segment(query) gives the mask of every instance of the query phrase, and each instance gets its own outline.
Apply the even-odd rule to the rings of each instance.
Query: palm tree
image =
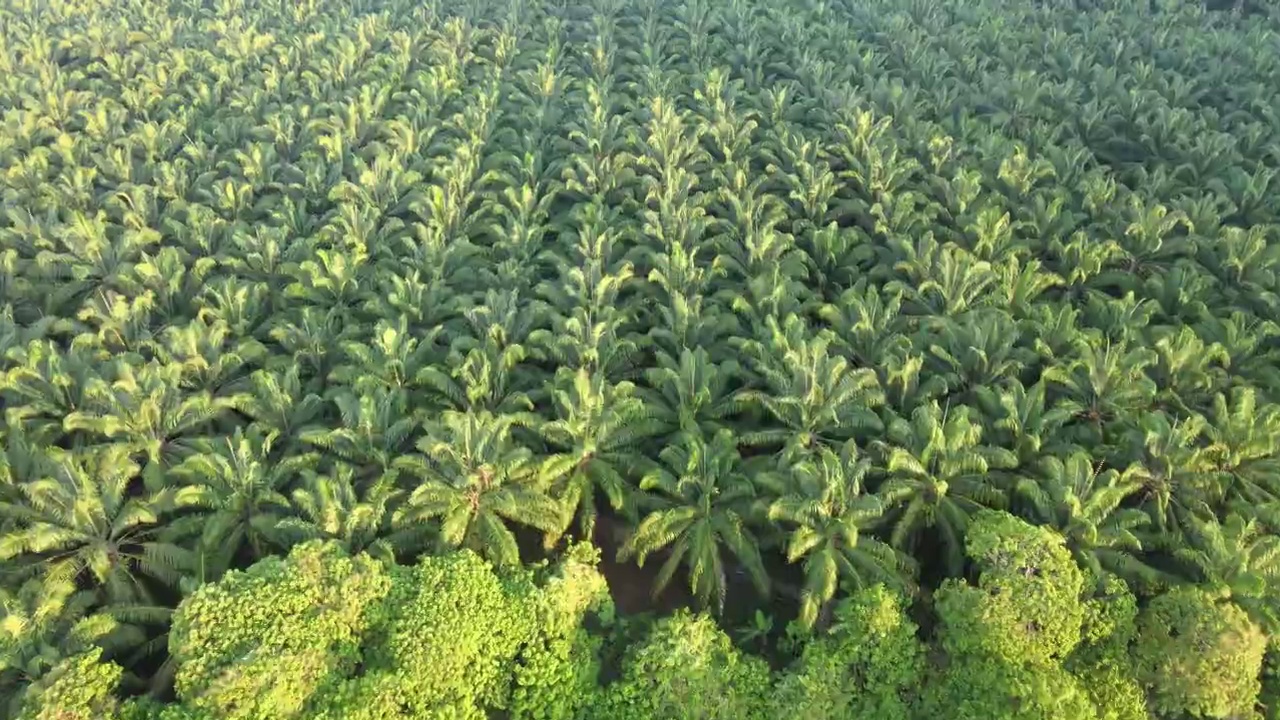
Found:
[[[1115,297],[1110,294],[1094,291],[1087,295],[1082,310],[1083,326],[1089,328],[1090,333],[1095,332],[1094,341],[1101,339],[1116,343],[1124,342],[1137,337],[1140,341],[1146,339],[1138,331],[1145,330],[1151,326],[1151,319],[1161,309],[1154,299],[1137,296],[1132,290],[1119,297]],[[1075,338],[1076,342],[1091,339],[1077,334]]]
[[[1158,361],[1150,369],[1152,378],[1161,389],[1157,396],[1164,404],[1186,414],[1204,411],[1218,392],[1227,388],[1231,382],[1226,368],[1230,358],[1225,348],[1213,343],[1205,343],[1191,327],[1182,325],[1177,332],[1169,332],[1153,342]]]
[[[318,247],[305,259],[298,263],[289,263],[285,267],[294,280],[284,288],[284,297],[306,308],[337,310],[342,317],[364,296],[361,286],[369,274],[368,255],[363,243],[352,239],[344,246],[329,248]]]
[[[915,409],[910,422],[897,418],[887,428],[888,442],[876,442],[884,458],[885,479],[876,490],[887,508],[886,519],[891,526],[890,543],[899,550],[910,550],[922,529],[931,528],[942,544],[943,561],[948,573],[958,573],[963,565],[963,536],[971,514],[986,507],[1001,507],[1008,501],[1000,487],[992,483],[989,470],[1013,467],[1017,459],[1010,450],[981,445],[982,427],[970,419],[969,407],[963,406],[944,412],[936,401]]]
[[[351,555],[364,552],[384,562],[394,562],[397,553],[408,553],[421,549],[424,539],[419,529],[413,527],[397,533],[392,527],[394,513],[404,492],[394,486],[389,477],[380,479],[365,488],[358,481],[356,469],[340,461],[330,473],[322,474],[310,469],[302,470],[302,484],[288,496],[293,515],[282,518],[277,522],[274,532],[279,542],[290,545],[314,539],[335,540]]]
[[[88,406],[106,384],[101,376],[106,366],[95,353],[87,349],[74,346],[64,351],[52,340],[35,340],[24,346],[12,350],[13,366],[0,376],[0,389],[5,399],[5,421],[11,427],[23,426],[34,441],[54,443],[66,433],[65,422],[71,414]]]
[[[729,420],[740,409],[741,401],[731,389],[741,375],[739,365],[731,360],[717,364],[705,348],[699,347],[694,349],[683,348],[677,358],[662,352],[657,353],[654,366],[645,370],[646,384],[638,389],[654,419],[662,423],[664,431],[668,437],[678,433],[715,432],[728,426]]]
[[[927,337],[928,360],[927,371],[943,384],[947,395],[969,399],[972,393],[1010,379],[1016,379],[1023,369],[1034,360],[1034,353],[1019,344],[1019,331],[1013,318],[1002,309],[982,308],[968,312],[958,318],[939,318],[931,323],[938,330]]]
[[[870,460],[860,457],[856,444],[851,441],[844,444],[838,453],[825,446],[807,454],[794,466],[791,480],[783,494],[769,506],[769,520],[786,522],[792,527],[787,544],[786,555],[789,563],[804,559],[805,583],[802,591],[799,623],[805,630],[811,629],[819,616],[829,605],[841,581],[856,590],[881,582],[900,591],[911,587],[910,572],[913,566],[910,558],[865,531],[878,523],[884,511],[880,498],[864,491],[863,481],[870,468]]]
[[[323,398],[304,389],[298,364],[292,362],[288,367],[279,371],[257,370],[249,377],[250,389],[233,397],[232,404],[233,408],[250,419],[250,426],[261,434],[276,433],[284,441],[279,445],[273,446],[276,450],[287,453],[300,443],[300,439],[317,428],[315,423],[323,414],[325,403]]]
[[[1186,535],[1189,542],[1175,551],[1175,557],[1184,563],[1189,572],[1189,579],[1213,589],[1242,608],[1268,632],[1274,634],[1280,627],[1280,537],[1274,533],[1274,529],[1256,519],[1233,512],[1222,522],[1212,519],[1192,523]]]
[[[174,504],[176,487],[149,493],[142,492],[138,463],[132,460],[127,445],[114,444],[70,451],[50,447],[40,465],[38,479],[18,485],[0,498],[0,516],[6,519],[0,539],[0,560],[15,563],[16,576],[45,572],[48,576],[83,583],[101,593],[102,600],[111,603],[148,603],[153,591],[146,579],[174,587],[191,563],[190,552],[161,539],[161,518]]]
[[[383,389],[391,391],[402,391],[414,386],[418,376],[436,357],[435,340],[442,332],[442,326],[437,326],[426,332],[420,332],[410,328],[407,317],[402,314],[394,324],[383,319],[374,326],[371,337],[343,343],[341,359],[330,373],[330,381],[362,393]]]
[[[817,444],[839,444],[857,432],[879,430],[881,423],[873,408],[883,403],[884,395],[874,369],[853,367],[846,358],[829,353],[830,338],[825,332],[812,337],[805,321],[792,314],[780,325],[772,316],[766,321],[772,337],[769,346],[751,340],[744,344],[752,359],[751,367],[763,388],[744,392],[741,396],[743,402],[759,407],[777,426],[747,433],[741,438],[746,445],[780,445],[788,452],[809,448]]]
[[[1207,316],[1194,326],[1197,334],[1207,342],[1219,345],[1226,350],[1232,375],[1272,395],[1280,390],[1280,352],[1275,341],[1280,335],[1280,326],[1273,321],[1259,318],[1235,308],[1220,310],[1218,316]]]
[[[217,441],[207,441],[201,452],[190,457],[171,472],[183,484],[177,488],[175,502],[188,512],[170,525],[169,532],[176,537],[196,535],[201,558],[201,573],[206,579],[216,578],[239,561],[251,562],[264,556],[277,543],[279,523],[291,513],[286,491],[299,472],[318,461],[313,452],[272,459],[272,449],[277,438],[274,433],[261,434],[237,428],[233,436]]]
[[[4,698],[0,711],[5,717],[18,717],[28,687],[54,668],[63,660],[89,649],[95,644],[109,639],[118,626],[108,614],[91,612],[95,602],[94,592],[77,589],[73,579],[58,573],[28,580],[12,591],[0,585],[0,697]]]
[[[117,364],[116,379],[96,392],[88,406],[70,413],[63,422],[67,430],[82,430],[128,446],[131,452],[145,454],[148,460],[146,480],[154,482],[163,468],[172,466],[195,451],[201,441],[200,431],[207,430],[211,422],[231,404],[228,398],[213,398],[208,392],[187,392],[182,389],[183,366],[151,362],[138,368],[121,359]]]
[[[1064,460],[1053,456],[1043,458],[1038,476],[1020,480],[1015,491],[1030,502],[1029,519],[1057,530],[1063,537],[1078,563],[1100,582],[1108,572],[1144,589],[1152,589],[1165,578],[1162,573],[1144,562],[1141,556],[1144,547],[1139,533],[1150,524],[1151,518],[1140,509],[1123,505],[1141,491],[1141,482],[1132,470],[1121,472],[1111,469],[1103,470],[1084,451],[1076,451]]]
[[[983,387],[976,390],[979,404],[994,430],[1000,446],[1011,448],[1017,456],[1019,468],[1035,468],[1042,457],[1057,455],[1072,447],[1061,438],[1061,430],[1074,416],[1073,408],[1047,402],[1046,384],[1040,381],[1028,388],[1014,378],[995,388]]]
[[[1149,542],[1168,548],[1176,548],[1184,532],[1195,518],[1207,519],[1214,516],[1212,504],[1218,491],[1219,474],[1212,452],[1201,442],[1208,423],[1201,415],[1193,415],[1187,418],[1171,418],[1162,411],[1143,414],[1138,421],[1138,428],[1130,433],[1131,445],[1140,448],[1132,470],[1142,485],[1138,505],[1153,519]]]
[[[1036,313],[1035,308],[1043,301],[1037,302],[1049,289],[1063,285],[1063,279],[1056,274],[1045,269],[1044,263],[1037,259],[1023,259],[1015,255],[1009,255],[1001,262],[993,263],[993,269],[998,277],[997,286],[994,290],[999,295],[1001,307],[1005,308],[1016,318],[1020,320],[1033,317]],[[1048,302],[1043,306],[1050,306]]]
[[[624,367],[637,350],[636,344],[621,331],[631,320],[628,304],[619,302],[620,297],[634,282],[633,264],[620,258],[621,243],[614,244],[621,236],[619,219],[604,211],[597,201],[583,207],[570,222],[577,231],[576,244],[563,254],[549,249],[543,254],[551,265],[563,269],[554,280],[545,280],[536,287],[548,310],[549,327],[530,333],[530,343],[537,346],[558,365],[586,369],[613,377],[619,369]]]
[[[1176,210],[1172,211],[1158,203],[1146,207],[1141,196],[1134,194],[1130,197],[1129,215],[1132,219],[1123,235],[1118,241],[1122,249],[1122,255],[1119,259],[1122,267],[1111,272],[1144,277],[1169,265],[1178,258],[1194,255],[1194,243],[1189,234],[1195,230],[1184,212]],[[1181,225],[1189,232],[1181,235],[1173,232]]]
[[[1251,386],[1233,388],[1230,396],[1219,394],[1214,399],[1212,417],[1205,430],[1209,446],[1207,452],[1220,476],[1215,488],[1226,502],[1239,501],[1255,505],[1276,502],[1280,497],[1280,407],[1273,403],[1264,403],[1259,407],[1257,393]]]
[[[530,303],[522,300],[515,289],[502,292],[492,290],[486,294],[483,303],[464,312],[471,332],[458,335],[452,341],[445,369],[440,366],[426,366],[419,371],[416,382],[426,388],[442,406],[455,411],[471,410],[502,414],[528,411],[533,408],[528,391],[540,384],[541,376],[530,377],[527,344],[536,318]]]
[[[308,387],[308,391],[319,392],[343,343],[351,339],[354,335],[357,324],[351,321],[346,310],[336,306],[326,309],[306,305],[295,312],[284,314],[270,330],[270,337],[286,351],[277,360],[283,359],[290,366],[300,366],[313,385]]]
[[[468,547],[498,565],[518,566],[520,558],[516,537],[508,522],[541,530],[550,542],[564,527],[562,507],[538,484],[538,466],[529,450],[514,443],[510,434],[518,416],[497,416],[484,411],[446,412],[430,433],[417,444],[422,453],[397,457],[394,467],[422,481],[395,515],[394,524],[401,528],[439,518],[439,539],[446,547]]]
[[[722,272],[716,297],[740,315],[748,327],[759,327],[763,318],[784,316],[789,312],[798,310],[812,294],[810,286],[802,281],[808,276],[810,261],[805,252],[798,248],[794,236],[778,227],[788,219],[785,202],[765,189],[767,177],[751,172],[746,166],[727,167],[719,164],[712,171],[717,192],[708,194],[707,199],[716,218],[708,227],[712,232],[710,244],[719,251],[713,265]]]
[[[683,243],[669,243],[659,251],[641,245],[635,252],[643,256],[642,263],[651,267],[647,278],[650,291],[654,297],[653,320],[647,335],[659,355],[681,354],[690,348],[722,347],[720,341],[737,327],[737,320],[727,307],[710,297],[708,287],[714,276],[724,274],[722,269],[701,260],[698,246],[687,248]]]
[[[219,321],[210,322],[195,320],[181,325],[171,324],[161,333],[157,349],[157,356],[167,364],[182,367],[182,386],[216,396],[229,397],[246,384],[245,378],[246,368],[256,365],[266,353],[265,347],[255,339],[235,335],[227,323]]]
[[[558,411],[556,419],[541,425],[538,430],[557,451],[544,460],[540,470],[540,482],[551,486],[554,495],[565,505],[565,530],[576,515],[582,539],[592,539],[597,512],[595,500],[597,491],[602,492],[615,512],[623,507],[628,489],[626,477],[645,465],[638,446],[660,427],[636,393],[632,383],[609,384],[602,372],[590,373],[584,368],[572,374],[572,381],[554,391],[553,399]]]
[[[1076,341],[1076,357],[1064,365],[1052,365],[1044,370],[1043,379],[1062,393],[1062,406],[1070,409],[1076,417],[1092,427],[1091,441],[1101,443],[1109,440],[1108,424],[1118,420],[1122,421],[1151,406],[1156,394],[1156,386],[1144,371],[1158,360],[1155,352],[1145,347],[1132,347],[1126,342],[1099,341],[1095,338],[1081,337]]]
[[[676,444],[665,447],[659,455],[660,466],[642,478],[640,488],[651,493],[647,498],[653,507],[619,551],[619,559],[635,558],[641,567],[650,555],[665,550],[669,553],[655,580],[654,593],[658,594],[667,586],[681,564],[687,565],[691,591],[702,602],[722,612],[725,600],[727,571],[722,546],[736,559],[762,593],[767,592],[768,582],[756,541],[746,525],[761,479],[746,475],[731,432],[721,429],[709,443],[696,434],[681,435]]]
[[[880,367],[885,358],[903,354],[911,349],[911,340],[904,333],[909,317],[901,312],[903,299],[902,291],[883,290],[863,277],[834,301],[821,307],[817,315],[835,332],[834,347],[860,367]]]
[[[958,317],[970,310],[991,302],[994,298],[991,289],[999,279],[989,262],[981,260],[962,248],[951,244],[938,245],[929,233],[925,233],[912,245],[900,240],[896,241],[898,254],[906,258],[894,264],[894,269],[910,277],[910,282],[892,281],[887,288],[892,292],[901,291],[914,307],[930,316]]]
[[[370,478],[390,474],[393,461],[411,448],[410,442],[419,424],[421,411],[410,410],[408,395],[404,389],[375,387],[358,394],[344,388],[334,394],[332,399],[341,420],[336,427],[315,427],[300,434],[301,441],[323,450],[332,456],[360,467],[364,475]]]
[[[84,212],[72,210],[63,230],[56,235],[56,244],[41,250],[37,255],[34,267],[38,267],[50,283],[51,293],[59,302],[75,304],[92,295],[127,288],[126,280],[149,247],[161,240],[158,232],[128,232],[112,233],[106,212],[99,212],[91,216]]]
[[[529,412],[534,406],[526,387],[528,383],[520,383],[519,372],[527,368],[529,363],[524,345],[514,345],[502,348],[487,345],[482,348],[471,348],[464,353],[452,352],[444,364],[425,367],[418,373],[417,382],[425,387],[434,404],[455,411],[473,410],[494,413],[510,413]]]

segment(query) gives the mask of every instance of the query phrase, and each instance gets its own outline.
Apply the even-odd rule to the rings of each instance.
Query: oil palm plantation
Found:
[[[1124,581],[1145,615],[1168,583],[1181,582],[1245,609],[1275,638],[1275,533],[1280,527],[1280,131],[1274,99],[1277,0],[1078,0],[1072,12],[1004,0],[697,0],[269,2],[170,0],[0,0],[0,698],[41,695],[59,658],[93,648],[169,697],[168,618],[200,582],[318,540],[390,563],[471,547],[509,573],[620,516],[626,557],[657,573],[657,588],[684,585],[732,626],[747,581],[800,595],[797,626],[822,629],[844,598],[867,586],[983,582],[963,553],[971,516],[985,508],[1010,508],[1101,583],[1082,607],[1115,609]],[[1043,713],[1016,697],[1022,715],[1143,718],[1142,688],[1121,677],[1141,662],[1107,662],[1105,677],[1081,672],[1091,641],[1045,687],[1083,686]],[[849,704],[843,678],[871,688],[861,666],[831,652],[878,653],[883,643],[842,643],[838,633],[807,638],[800,662],[832,677],[793,716]],[[548,654],[526,643],[504,714],[524,716]],[[790,597],[759,610],[754,641],[787,658],[778,634]],[[1072,713],[1065,706],[1120,679],[1134,703]],[[1037,683],[1041,668],[1007,666],[1020,682],[997,682],[1000,703]],[[359,698],[356,714],[385,710],[331,685],[350,664],[322,668],[327,697]],[[357,682],[397,702],[396,681],[370,665]],[[298,715],[237,694],[234,714]],[[226,716],[179,680],[174,699]],[[946,672],[966,694],[982,672]],[[585,632],[551,653],[591,649]],[[951,622],[921,601],[916,620]],[[1001,715],[942,702],[954,714]],[[575,717],[627,716],[577,707]]]

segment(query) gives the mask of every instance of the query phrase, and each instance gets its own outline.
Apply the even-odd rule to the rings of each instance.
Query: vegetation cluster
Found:
[[[575,720],[1280,719],[1280,5],[1267,0],[1211,8],[1192,0],[2,0],[0,37],[0,717],[28,720],[320,720],[392,718]]]

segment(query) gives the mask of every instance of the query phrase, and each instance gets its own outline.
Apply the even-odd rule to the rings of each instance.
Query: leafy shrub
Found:
[[[835,614],[835,623],[826,634],[810,640],[805,646],[794,668],[782,675],[771,700],[769,717],[803,717],[815,720],[909,720],[915,696],[924,682],[924,646],[916,636],[917,629],[901,608],[901,599],[882,586],[875,586],[842,600]]]
[[[1250,714],[1261,690],[1260,673],[1267,642],[1265,636],[1240,608],[1198,588],[1174,588],[1154,599],[1139,617],[1135,652],[1138,660],[1139,676],[1148,689],[1153,709],[1163,717],[1177,717],[1184,714],[1203,717],[1227,718]]]
[[[604,689],[599,704],[587,713],[592,718],[613,718],[620,720],[763,720],[771,680],[767,665],[762,660],[742,654],[710,617],[682,612],[658,621],[646,639],[634,648],[625,661],[621,678]]]

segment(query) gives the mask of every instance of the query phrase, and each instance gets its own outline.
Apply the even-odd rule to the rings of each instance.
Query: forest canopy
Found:
[[[1280,719],[1280,7],[1275,0],[463,0],[0,0],[0,720],[321,720],[390,718],[552,720],[1155,720]]]

